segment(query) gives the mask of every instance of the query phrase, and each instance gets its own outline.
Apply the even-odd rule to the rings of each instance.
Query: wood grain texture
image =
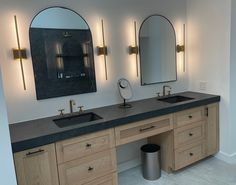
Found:
[[[152,136],[168,131],[173,129],[173,117],[171,113],[167,115],[153,118],[140,121],[115,128],[116,146],[128,143],[135,141]]]
[[[196,122],[203,120],[205,116],[204,113],[204,107],[202,106],[200,107],[199,107],[178,112],[176,113],[174,113],[174,128],[176,128],[187,125],[188,124]]]
[[[212,155],[218,152],[219,150],[219,105],[218,103],[214,103],[207,106],[208,110],[207,125],[207,129],[206,127],[207,133],[207,138],[206,142],[207,148],[207,155]]]
[[[20,152],[14,154],[14,158],[17,177],[18,185],[59,185],[58,180],[58,175],[56,162],[55,145],[53,144],[49,144],[51,145],[47,145]]]
[[[56,143],[56,150],[58,162],[60,164],[64,162],[65,162],[80,158],[102,151],[106,150],[115,146],[114,135],[114,129],[109,129],[107,130],[98,132],[70,139],[62,141]]]
[[[118,182],[117,173],[111,173],[113,174],[109,174],[105,176],[98,178],[91,182],[83,184],[86,185],[118,185]]]
[[[116,172],[116,152],[114,148],[109,150],[104,151],[75,160],[63,163],[58,166],[60,182],[60,185],[81,185],[97,178],[113,172]]]

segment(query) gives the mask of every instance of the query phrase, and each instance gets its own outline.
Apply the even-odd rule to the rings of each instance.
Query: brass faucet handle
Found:
[[[60,116],[63,116],[64,114],[65,109],[59,109],[58,112],[60,112]]]
[[[78,106],[79,110],[80,113],[84,111],[83,108],[85,106]]]
[[[160,92],[156,93],[157,95],[157,97],[160,97]]]
[[[171,95],[171,90],[169,90],[168,93],[168,95]]]

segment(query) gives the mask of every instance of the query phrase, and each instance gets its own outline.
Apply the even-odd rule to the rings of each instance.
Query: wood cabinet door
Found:
[[[207,148],[207,155],[212,155],[218,152],[219,150],[219,104],[217,103],[212,104],[208,105],[206,111],[207,109],[207,138],[206,142]]]
[[[55,145],[54,144],[51,144],[31,149],[20,152],[14,154],[14,158],[18,185],[59,185],[58,180],[57,164],[56,163]]]

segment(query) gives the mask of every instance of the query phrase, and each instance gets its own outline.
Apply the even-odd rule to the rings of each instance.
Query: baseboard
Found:
[[[141,165],[141,161],[140,158],[135,158],[135,159],[128,161],[127,161],[123,163],[118,164],[118,173],[125,171],[138,166]]]
[[[232,154],[228,154],[221,151],[219,153],[215,155],[215,157],[227,163],[232,164],[236,164],[236,153]]]

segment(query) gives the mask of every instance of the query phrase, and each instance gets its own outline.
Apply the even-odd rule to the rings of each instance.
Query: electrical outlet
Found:
[[[202,81],[200,82],[199,83],[199,89],[203,91],[206,91],[207,87],[207,82]]]

